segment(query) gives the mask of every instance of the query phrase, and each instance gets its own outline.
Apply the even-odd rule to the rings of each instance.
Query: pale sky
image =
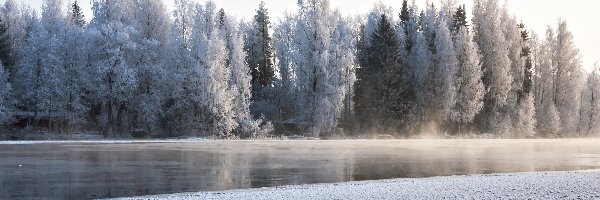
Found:
[[[518,20],[524,22],[528,29],[535,31],[538,35],[543,36],[548,25],[555,27],[559,18],[566,20],[569,26],[569,30],[573,32],[576,41],[576,45],[580,48],[583,59],[584,68],[591,68],[595,61],[600,61],[600,26],[598,26],[597,19],[600,19],[600,14],[597,9],[600,5],[600,1],[594,0],[507,0],[510,7],[511,12],[516,15]],[[337,8],[346,15],[352,15],[362,13],[366,13],[371,10],[375,2],[380,1],[393,8],[397,11],[401,8],[402,0],[330,0],[330,4],[332,8]],[[219,8],[224,8],[227,13],[248,19],[253,16],[261,0],[213,0]],[[283,15],[284,11],[295,12],[297,0],[265,0],[268,9],[271,17],[275,19]],[[83,8],[88,19],[91,15],[90,0],[78,0]],[[22,3],[28,4],[35,8],[40,9],[42,0],[21,0]],[[457,0],[461,3],[466,4],[468,14],[472,11],[473,0]],[[172,0],[163,0],[169,9],[172,9]],[[425,4],[425,0],[416,0],[417,4],[422,8]],[[62,0],[67,3],[75,0]],[[203,3],[208,0],[196,0]],[[440,2],[437,0],[432,0],[432,2]],[[0,0],[2,4],[6,0]]]

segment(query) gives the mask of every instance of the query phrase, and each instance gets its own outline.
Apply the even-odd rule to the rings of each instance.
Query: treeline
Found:
[[[55,132],[100,131],[108,135],[138,133],[168,135],[213,135],[220,138],[247,138],[275,134],[295,134],[314,135],[387,133],[402,136],[424,133],[456,134],[487,133],[520,137],[540,136],[577,136],[597,133],[600,127],[599,70],[586,74],[566,23],[560,20],[556,29],[550,27],[543,38],[529,31],[496,0],[475,0],[473,18],[469,22],[466,8],[448,0],[438,5],[428,3],[423,11],[405,1],[399,13],[378,2],[368,15],[346,17],[330,7],[328,0],[299,0],[297,11],[288,13],[276,22],[272,22],[264,3],[259,4],[255,17],[247,21],[239,21],[212,2],[200,4],[187,0],[174,0],[175,10],[170,14],[161,0],[92,0],[93,17],[88,24],[77,2],[64,6],[61,0],[44,0],[40,16],[34,10],[7,0],[0,10],[0,59],[5,70],[0,70],[0,118],[6,127],[28,128]]]

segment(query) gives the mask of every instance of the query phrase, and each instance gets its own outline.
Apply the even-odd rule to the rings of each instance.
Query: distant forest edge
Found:
[[[600,134],[600,71],[596,65],[591,73],[583,70],[581,57],[565,21],[558,21],[557,27],[549,27],[542,37],[530,31],[497,0],[475,0],[471,20],[467,20],[467,8],[451,0],[427,5],[421,9],[404,1],[399,13],[380,3],[375,3],[373,10],[367,14],[348,17],[330,7],[328,0],[298,0],[298,9],[273,23],[263,2],[258,6],[254,18],[244,22],[236,19],[212,2],[200,4],[190,0],[175,0],[175,10],[170,14],[161,0],[92,0],[93,16],[88,24],[77,2],[65,6],[62,0],[44,0],[41,15],[29,7],[7,0],[0,10],[0,119],[5,133],[36,131],[59,133],[99,132],[109,136],[214,136],[218,138],[252,138],[276,135],[301,135],[318,137],[387,134],[397,137],[409,137],[425,133],[445,135],[480,134],[511,137],[576,137]]]

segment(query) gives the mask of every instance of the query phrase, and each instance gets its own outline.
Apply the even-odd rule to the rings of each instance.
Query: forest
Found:
[[[174,0],[175,8],[170,12],[161,0],[92,0],[93,16],[85,16],[77,2],[66,4],[61,0],[44,0],[41,12],[12,0],[6,0],[0,11],[0,119],[2,132],[24,131],[29,132],[72,133],[92,131],[109,136],[209,136],[226,139],[294,135],[318,137],[388,134],[397,137],[409,137],[422,134],[453,135],[486,134],[504,137],[577,137],[597,135],[600,131],[600,72],[597,66],[586,72],[566,21],[559,20],[540,35],[527,29],[524,23],[511,13],[508,5],[499,0],[475,0],[473,8],[467,8],[453,0],[444,0],[438,4],[428,3],[422,8],[405,0],[401,8],[393,8],[377,2],[367,14],[348,16],[331,7],[328,0],[298,0],[297,10],[286,12],[285,17],[271,18],[264,2],[256,7],[256,16],[247,20],[241,20],[211,1],[201,4],[191,0]]]

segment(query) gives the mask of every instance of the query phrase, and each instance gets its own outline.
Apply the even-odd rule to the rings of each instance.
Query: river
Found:
[[[185,192],[212,191],[314,183],[329,183],[350,181],[474,174],[547,171],[567,171],[600,168],[600,139],[555,139],[487,140],[483,139],[461,140],[420,139],[416,140],[352,140],[330,141],[155,141],[117,142],[75,142],[13,143],[0,143],[0,199],[89,199]]]

